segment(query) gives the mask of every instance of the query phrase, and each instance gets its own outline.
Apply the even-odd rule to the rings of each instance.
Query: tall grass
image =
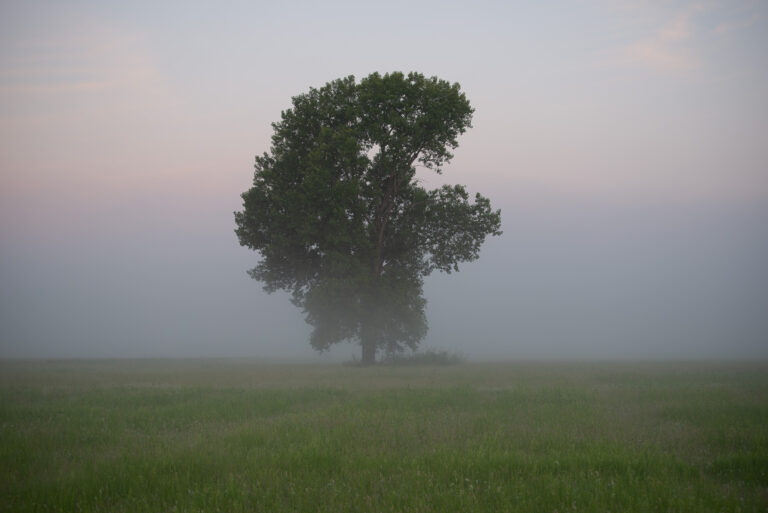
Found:
[[[6,362],[0,364],[0,511],[402,511],[602,511],[768,511],[768,366],[761,364],[543,364],[529,363],[419,367],[270,366],[234,361]]]

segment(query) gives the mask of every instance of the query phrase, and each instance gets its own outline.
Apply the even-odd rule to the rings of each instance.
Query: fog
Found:
[[[768,70],[764,63],[768,9],[760,2],[665,3],[589,2],[584,5],[482,2],[482,7],[426,2],[409,3],[409,21],[401,20],[395,9],[383,17],[377,5],[330,1],[321,9],[284,3],[264,9],[256,3],[221,11],[203,3],[134,4],[11,2],[0,7],[0,358],[227,357],[337,361],[360,355],[355,343],[342,344],[319,356],[308,346],[309,328],[286,294],[267,295],[246,273],[259,257],[237,244],[233,215],[252,179],[253,156],[269,149],[270,126],[294,96],[339,77],[402,70],[459,82],[477,112],[443,176],[419,174],[426,188],[457,182],[485,195],[502,211],[503,236],[486,241],[478,261],[462,266],[459,274],[430,276],[424,284],[430,330],[421,347],[459,352],[473,359],[768,358],[768,144]]]
[[[539,358],[746,358],[768,354],[768,274],[765,267],[768,250],[764,209],[744,207],[718,212],[704,211],[694,206],[670,208],[649,205],[644,208],[563,203],[553,199],[545,203],[521,202],[507,205],[504,240],[490,241],[483,262],[474,263],[456,277],[434,279],[426,290],[432,299],[433,340],[450,340],[452,348],[481,356]]]
[[[430,331],[422,347],[459,352],[473,358],[747,358],[768,356],[768,293],[766,211],[761,205],[741,205],[715,210],[694,204],[683,206],[643,205],[623,206],[522,193],[490,196],[503,213],[504,236],[487,241],[479,259],[451,275],[435,274],[426,280],[425,292]],[[257,255],[237,245],[231,212],[239,206],[236,198],[225,198],[197,218],[154,219],[150,214],[129,227],[97,222],[67,226],[51,220],[51,232],[3,234],[0,315],[2,357],[251,357],[267,359],[300,358],[314,362],[360,357],[355,343],[343,344],[324,356],[317,356],[308,345],[309,328],[285,294],[268,295],[244,272],[257,261]]]

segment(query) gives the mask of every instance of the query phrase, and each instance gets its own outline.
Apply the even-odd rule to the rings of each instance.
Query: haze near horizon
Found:
[[[0,9],[0,358],[227,357],[334,359],[359,355],[359,346],[348,343],[318,358],[308,344],[309,328],[284,294],[266,295],[246,273],[259,256],[237,245],[232,212],[241,209],[240,194],[251,185],[253,156],[269,150],[271,127],[294,96],[339,77],[411,70],[459,83],[475,110],[472,128],[460,138],[454,159],[441,175],[419,173],[426,188],[457,182],[487,196],[502,213],[504,236],[486,241],[479,259],[451,276],[433,274],[424,286],[430,330],[422,347],[460,352],[472,358],[768,358],[768,71],[763,54],[768,45],[768,4],[759,1],[663,2],[602,1],[582,3],[484,2],[473,4],[427,2],[391,3],[385,11],[370,3],[236,3],[227,9],[207,3],[4,2]]]

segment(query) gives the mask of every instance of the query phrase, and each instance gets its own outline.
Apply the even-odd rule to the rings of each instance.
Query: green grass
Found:
[[[213,511],[441,512],[462,511],[768,512],[768,363],[535,363],[475,364],[435,367],[377,367],[265,365],[247,361],[162,361],[72,361],[0,362],[0,511],[108,511],[112,512]]]

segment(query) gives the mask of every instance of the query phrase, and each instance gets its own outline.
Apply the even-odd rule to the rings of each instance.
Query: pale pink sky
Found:
[[[696,319],[723,310],[722,332],[747,323],[741,352],[768,351],[768,330],[743,310],[767,308],[766,295],[748,287],[766,282],[766,221],[768,217],[768,67],[765,63],[768,6],[760,1],[651,2],[597,0],[593,2],[389,2],[384,10],[380,2],[236,2],[227,6],[200,2],[134,3],[9,1],[0,6],[0,275],[1,282],[0,356],[29,354],[307,354],[304,325],[282,296],[264,296],[243,272],[257,260],[234,240],[232,215],[251,180],[253,155],[269,150],[270,125],[290,103],[290,97],[341,76],[410,69],[461,83],[476,111],[473,128],[462,137],[454,161],[441,177],[422,175],[427,186],[456,181],[488,195],[504,212],[505,237],[488,245],[488,265],[481,261],[467,269],[479,298],[499,283],[507,283],[494,304],[516,304],[524,326],[509,347],[496,340],[476,352],[537,355],[538,340],[548,340],[555,353],[566,345],[565,329],[551,332],[530,320],[553,309],[585,319],[577,339],[604,338],[604,343],[571,347],[573,354],[632,353],[630,346],[594,327],[625,316],[620,326],[655,325],[648,337],[665,338],[662,308],[649,306],[648,322],[628,314],[641,306],[625,297],[621,312],[610,313],[611,300],[593,293],[604,286],[619,294],[635,285],[569,259],[583,239],[593,240],[586,253],[594,264],[605,245],[618,244],[624,248],[605,262],[628,272],[654,261],[661,274],[688,260],[693,277],[652,275],[643,301],[680,289],[679,305],[701,282],[706,296],[726,288],[722,299],[689,312]],[[533,254],[525,269],[527,297],[544,294],[537,304],[516,295],[509,262],[523,245]],[[465,306],[430,296],[432,333],[452,333],[450,319]],[[565,280],[591,276],[573,296],[545,282],[555,269]],[[681,334],[674,355],[700,349],[695,340],[713,320]],[[129,349],[108,337],[120,331],[146,340]],[[493,334],[507,320],[503,311],[495,318],[475,314]],[[469,278],[436,277],[427,286],[448,288]],[[285,331],[271,324],[256,343],[254,328],[277,320],[289,326]],[[723,353],[716,341],[702,342],[702,355]],[[623,237],[637,231],[651,256]],[[211,311],[210,332],[193,327]],[[546,268],[541,265],[555,253],[563,255]],[[577,292],[592,306],[575,306]]]

